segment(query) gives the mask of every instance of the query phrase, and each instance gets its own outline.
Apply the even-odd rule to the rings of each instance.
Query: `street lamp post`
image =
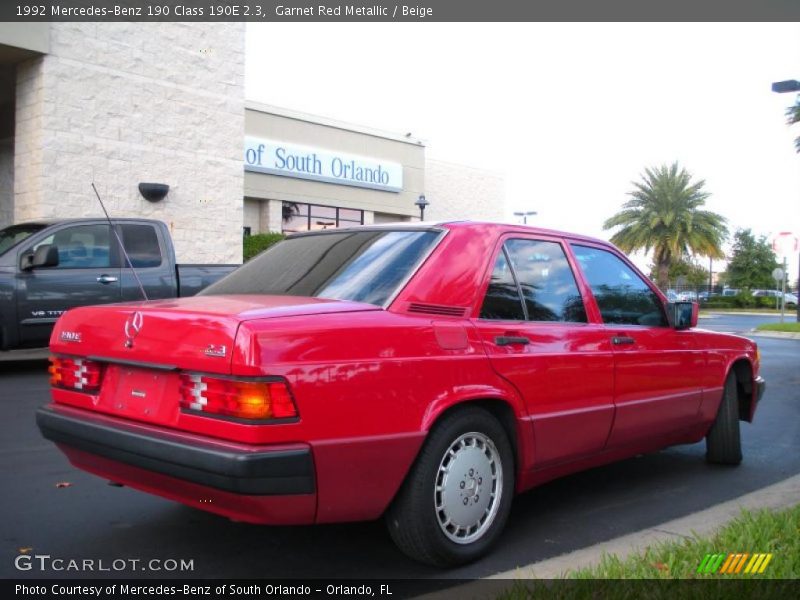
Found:
[[[426,199],[425,195],[420,195],[415,203],[415,205],[419,208],[420,212],[420,221],[424,221],[424,213],[425,209],[430,203]]]
[[[800,81],[796,80],[786,80],[778,82],[773,82],[771,88],[773,92],[780,93],[800,92]],[[800,303],[797,304],[797,322],[800,322]],[[798,294],[800,294],[800,272],[798,278]],[[800,270],[800,259],[798,263]]]
[[[530,216],[534,216],[538,214],[537,211],[526,211],[524,212],[514,212],[513,215],[515,216],[522,217],[523,219],[523,224],[527,224],[527,217]]]

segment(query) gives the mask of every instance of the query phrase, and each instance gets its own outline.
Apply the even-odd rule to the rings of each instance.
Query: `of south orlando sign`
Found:
[[[394,192],[402,192],[403,178],[402,164],[322,149],[257,138],[245,137],[245,170],[249,171],[380,190]]]

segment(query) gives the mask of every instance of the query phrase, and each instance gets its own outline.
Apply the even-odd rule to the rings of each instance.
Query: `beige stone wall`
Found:
[[[14,220],[60,216],[85,217],[103,214],[89,185],[94,181],[112,216],[141,216],[165,221],[172,232],[179,262],[220,263],[241,262],[244,112],[244,23],[53,23],[50,30],[50,54],[21,63],[17,68],[15,182]],[[171,188],[166,200],[153,204],[141,198],[137,187],[139,182],[166,182]]]
[[[13,181],[14,173],[13,150],[13,140],[7,139],[5,140],[0,140],[0,228],[13,224]]]
[[[429,158],[426,162],[425,181],[425,194],[429,204],[425,212],[425,221],[464,219],[479,221],[503,221],[505,216],[505,181],[501,174],[465,165],[450,163]]]
[[[246,198],[244,201],[243,220],[243,226],[252,228],[251,229],[252,234],[256,234],[260,232],[260,219],[261,203],[260,201]]]

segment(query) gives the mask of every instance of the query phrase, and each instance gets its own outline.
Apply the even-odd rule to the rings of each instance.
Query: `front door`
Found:
[[[59,264],[53,267],[39,268],[21,272],[18,281],[18,297],[17,310],[20,327],[20,340],[23,345],[34,346],[47,345],[54,324],[63,311],[76,306],[115,302],[120,301],[120,270],[111,251],[109,226],[104,224],[83,224],[63,227],[31,247],[31,251],[43,244],[53,244],[58,247]]]
[[[613,355],[608,337],[602,326],[588,323],[583,300],[561,242],[557,239],[516,237],[505,240],[498,251],[479,317],[475,322],[494,370],[514,385],[525,400],[535,440],[535,463],[537,468],[593,453],[603,448],[607,440],[613,419]]]
[[[697,350],[691,331],[677,331],[669,325],[662,300],[651,288],[620,256],[600,247],[574,244],[572,249],[596,302],[614,351],[616,416],[608,447],[619,446],[679,431],[695,423],[701,400],[701,384],[705,363],[703,354]]]

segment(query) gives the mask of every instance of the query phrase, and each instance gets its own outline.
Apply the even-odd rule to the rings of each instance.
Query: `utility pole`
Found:
[[[785,80],[778,82],[773,82],[771,88],[774,93],[789,93],[800,92],[800,81],[796,80]],[[800,302],[798,302],[797,309],[797,322],[800,322]],[[798,280],[798,294],[800,294],[800,273],[799,271]],[[786,262],[784,257],[784,274],[786,274]],[[798,250],[795,246],[795,252]]]

